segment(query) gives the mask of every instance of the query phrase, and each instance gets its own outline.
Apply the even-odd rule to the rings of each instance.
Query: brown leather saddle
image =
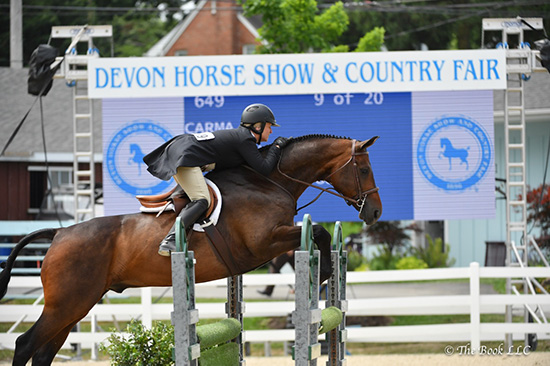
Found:
[[[144,212],[161,214],[164,212],[172,210],[169,205],[173,204],[173,210],[178,214],[189,201],[189,198],[180,186],[176,185],[173,189],[168,192],[155,195],[137,195],[136,198],[140,203],[144,207],[148,210]],[[211,203],[206,213],[205,217],[208,218],[216,207],[218,203],[218,198],[213,188],[208,184],[208,188],[210,195],[210,199]]]
[[[201,226],[208,238],[212,249],[217,257],[223,262],[232,277],[243,272],[235,260],[227,243],[216,227],[209,219],[213,211],[219,203],[219,199],[214,189],[208,184],[211,202]],[[154,195],[140,195],[136,197],[142,206],[146,208],[148,213],[157,213],[157,216],[167,211],[173,210],[178,214],[189,201],[188,197],[180,186],[176,185],[170,192]],[[193,230],[188,234],[192,235]]]

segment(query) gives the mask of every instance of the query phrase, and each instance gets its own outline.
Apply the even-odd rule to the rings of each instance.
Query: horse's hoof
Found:
[[[158,250],[158,254],[162,256],[168,257],[170,256],[172,251],[175,251],[175,247],[173,247],[169,245],[161,245]]]
[[[159,249],[158,254],[161,256],[169,257],[171,255],[170,252],[170,251],[163,250]]]

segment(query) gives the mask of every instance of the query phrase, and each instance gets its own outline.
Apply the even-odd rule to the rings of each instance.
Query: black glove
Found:
[[[278,146],[282,149],[283,148],[288,144],[289,140],[288,138],[282,137],[277,137],[273,144]]]

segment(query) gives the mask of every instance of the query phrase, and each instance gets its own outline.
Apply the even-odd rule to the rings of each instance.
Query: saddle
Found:
[[[189,198],[180,186],[176,185],[173,189],[168,192],[155,195],[139,195],[135,197],[141,203],[140,211],[144,213],[154,213],[158,216],[167,211],[173,211],[178,213],[186,206],[189,201]],[[205,218],[216,224],[221,210],[221,195],[218,188],[211,181],[207,179],[207,184],[210,196],[210,205],[206,211]],[[194,231],[203,231],[195,227],[194,226]]]
[[[211,203],[201,224],[195,223],[192,231],[204,232],[208,238],[213,251],[218,258],[226,267],[232,276],[239,274],[243,272],[234,258],[226,241],[216,227],[217,222],[221,211],[222,201],[221,193],[218,187],[209,179],[205,179],[210,193]],[[141,204],[140,211],[146,213],[157,213],[157,216],[167,211],[174,211],[178,214],[184,206],[189,202],[189,198],[184,192],[178,184],[170,191],[166,193],[155,195],[141,195],[136,197]]]

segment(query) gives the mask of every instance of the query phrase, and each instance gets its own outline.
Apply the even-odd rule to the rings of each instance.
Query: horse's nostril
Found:
[[[381,214],[380,210],[375,210],[374,213],[374,217],[377,221],[379,219]]]

